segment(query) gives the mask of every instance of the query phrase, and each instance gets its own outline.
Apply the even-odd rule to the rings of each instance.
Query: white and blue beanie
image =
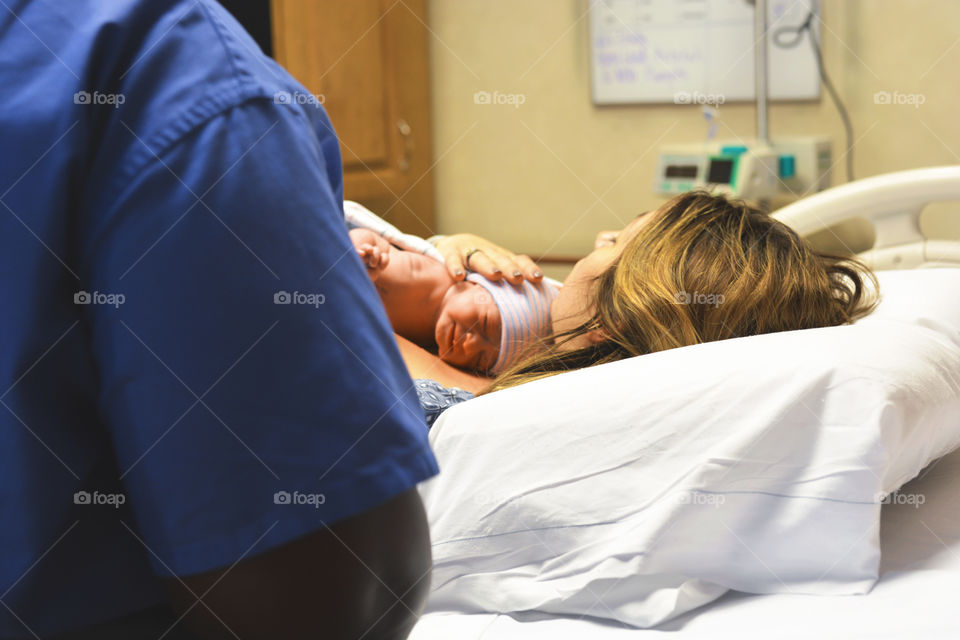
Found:
[[[513,285],[505,280],[491,281],[478,274],[469,272],[466,279],[483,287],[491,296],[498,308],[501,320],[501,339],[498,359],[488,373],[494,375],[498,374],[516,362],[528,345],[536,340],[549,334],[551,330],[551,304],[558,294],[560,285],[546,277],[540,283],[532,283],[526,280],[520,285]]]

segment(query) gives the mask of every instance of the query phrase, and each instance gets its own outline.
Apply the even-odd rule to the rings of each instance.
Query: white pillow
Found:
[[[860,594],[868,592],[879,575],[879,509],[883,497],[919,473],[928,462],[960,446],[960,268],[879,273],[883,300],[878,310],[855,325],[755,336],[676,349],[554,377],[479,398],[447,410],[432,429],[431,439],[442,473],[420,486],[432,529],[434,572],[428,611],[491,612],[538,611],[609,618],[640,627],[655,625],[719,597],[727,588],[756,593]]]

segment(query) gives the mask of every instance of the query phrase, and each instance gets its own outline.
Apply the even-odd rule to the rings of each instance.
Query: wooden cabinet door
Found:
[[[434,228],[430,119],[428,40],[425,0],[273,0],[271,5],[275,59],[314,94],[320,95],[340,140],[344,171],[344,197],[364,204],[407,232],[429,236]]]

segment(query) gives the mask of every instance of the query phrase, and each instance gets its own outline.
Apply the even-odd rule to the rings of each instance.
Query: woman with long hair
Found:
[[[655,211],[642,214],[614,236],[613,242],[603,243],[574,266],[552,308],[553,335],[528,348],[526,357],[494,380],[485,393],[567,371],[688,345],[743,336],[848,324],[870,313],[878,301],[866,288],[865,281],[877,282],[871,270],[857,259],[819,252],[786,225],[745,203],[698,191],[677,196]]]
[[[742,336],[840,325],[852,322],[870,313],[876,305],[876,279],[871,270],[856,258],[819,252],[788,226],[743,202],[696,190],[673,198],[656,210],[639,215],[621,231],[600,233],[594,251],[574,265],[551,309],[552,334],[525,347],[524,356],[490,382],[474,387],[482,395],[556,374],[674,348]],[[456,384],[463,381],[430,374],[429,362],[413,353],[407,363],[414,377],[431,377],[441,383]],[[470,394],[459,393],[450,404],[470,398]],[[873,281],[872,292],[865,284]]]

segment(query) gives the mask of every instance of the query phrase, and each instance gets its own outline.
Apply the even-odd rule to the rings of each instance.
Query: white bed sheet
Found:
[[[871,638],[960,638],[960,479],[960,450],[936,461],[898,492],[902,496],[924,496],[922,506],[908,503],[884,505],[881,520],[881,577],[869,595],[859,596],[754,595],[730,592],[712,603],[652,629],[635,629],[596,619],[581,619],[533,614],[518,616],[491,614],[462,615],[441,613],[424,615],[410,636],[410,640],[548,640],[635,640],[642,637],[721,638],[754,639],[785,638]]]

